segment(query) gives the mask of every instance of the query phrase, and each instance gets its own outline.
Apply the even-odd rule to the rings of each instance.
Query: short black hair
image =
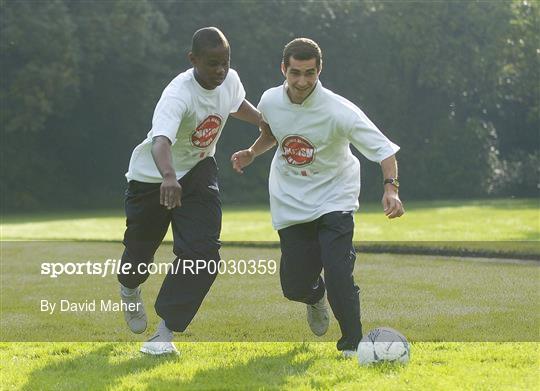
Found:
[[[296,38],[290,42],[286,45],[283,51],[283,56],[282,60],[286,69],[290,64],[290,58],[293,57],[298,60],[309,60],[315,57],[317,69],[319,69],[322,61],[322,52],[318,44],[314,41],[310,39],[306,38]]]
[[[192,46],[191,50],[194,55],[201,55],[204,49],[211,48],[219,47],[220,46],[228,48],[229,44],[227,39],[223,33],[216,27],[207,27],[199,29],[195,32],[192,38]]]

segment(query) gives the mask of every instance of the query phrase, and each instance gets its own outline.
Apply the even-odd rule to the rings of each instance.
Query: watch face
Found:
[[[391,184],[395,186],[395,187],[399,187],[399,183],[397,179],[391,178],[384,180],[384,184]]]

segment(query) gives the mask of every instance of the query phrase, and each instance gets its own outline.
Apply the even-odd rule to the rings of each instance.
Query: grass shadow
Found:
[[[117,363],[111,363],[111,359],[125,353],[117,350],[118,343],[99,344],[100,347],[86,354],[82,354],[72,358],[69,346],[53,349],[48,356],[65,356],[62,360],[52,362],[30,373],[27,381],[22,387],[22,391],[32,391],[45,389],[64,390],[91,389],[109,389],[117,385],[122,377],[152,369],[166,362],[180,360],[177,356],[154,357],[150,359],[142,354],[136,357]]]
[[[275,355],[266,355],[253,358],[243,363],[236,363],[230,366],[199,370],[191,379],[184,381],[172,379],[154,379],[147,385],[162,390],[197,390],[201,389],[224,390],[233,390],[274,389],[281,389],[286,386],[289,378],[305,375],[315,359],[314,354],[305,355],[304,359],[299,359],[298,355],[309,352],[309,345],[301,344],[292,347],[284,353]]]
[[[193,362],[194,357],[184,357],[181,350],[180,356],[153,357],[140,354],[131,358],[115,363],[113,358],[128,354],[123,350],[119,350],[116,343],[107,343],[88,353],[79,354],[70,359],[70,347],[61,347],[53,350],[47,355],[56,356],[65,356],[65,358],[48,364],[30,373],[27,381],[21,389],[25,391],[31,391],[43,389],[68,390],[79,389],[103,389],[124,388],[123,380],[131,375],[138,376],[161,366],[172,363],[179,366],[168,376],[163,376],[163,372],[144,377],[143,388],[164,390],[219,389],[268,389],[283,388],[289,378],[305,374],[315,358],[313,354],[303,355],[310,350],[307,344],[295,345],[283,353],[259,356],[244,362],[230,363],[207,369],[199,369],[190,379],[180,379],[174,376],[174,371],[183,373]]]

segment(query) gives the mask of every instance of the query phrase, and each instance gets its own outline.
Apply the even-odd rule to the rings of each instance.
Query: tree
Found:
[[[1,2],[0,49],[2,53],[0,63],[1,77],[0,101],[2,108],[1,120],[4,132],[35,132],[41,130],[48,117],[53,113],[65,112],[69,107],[69,103],[77,96],[79,83],[77,72],[78,63],[77,50],[77,42],[73,38],[74,25],[64,4],[58,0],[47,2],[17,2],[13,1]]]

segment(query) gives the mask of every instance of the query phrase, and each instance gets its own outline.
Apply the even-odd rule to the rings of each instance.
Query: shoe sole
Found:
[[[315,336],[319,337],[323,336],[327,333],[328,329],[324,330],[324,332],[320,333],[318,333],[314,331],[312,330],[314,329],[310,329]]]
[[[130,316],[124,311],[124,321],[125,321],[127,325],[129,330],[134,334],[141,334],[145,332],[148,327],[148,319],[146,315],[146,311],[144,309],[144,304],[142,304],[142,300],[140,303],[143,305],[144,323],[144,328],[142,329],[134,329],[131,326],[129,319],[126,319]],[[122,300],[126,300],[126,298],[122,296],[120,296]]]
[[[324,330],[319,330],[315,331],[312,327],[312,325],[309,319],[309,316],[307,316],[307,322],[310,329],[312,333],[316,336],[320,337],[326,334],[329,328],[330,320],[329,318],[327,322],[326,322]]]
[[[149,323],[146,323],[144,329],[143,329],[139,331],[140,330],[135,330],[131,327],[127,321],[126,322],[128,326],[128,327],[132,333],[137,334],[141,334],[145,332],[147,328],[148,324]]]
[[[307,321],[310,329],[315,336],[320,337],[326,334],[329,328],[330,320],[328,306],[327,302],[326,293],[325,293],[322,299],[325,303],[325,310],[327,319],[324,330],[316,330],[319,332],[317,332],[312,328],[312,324],[309,319],[309,309],[306,315]]]
[[[173,350],[158,352],[141,347],[140,350],[140,352],[146,354],[155,356],[162,355],[177,355],[180,353],[176,350]]]

